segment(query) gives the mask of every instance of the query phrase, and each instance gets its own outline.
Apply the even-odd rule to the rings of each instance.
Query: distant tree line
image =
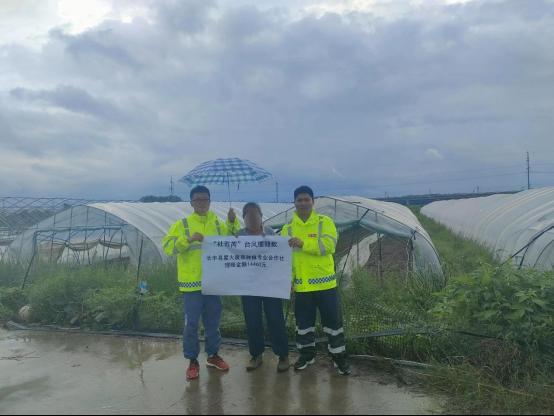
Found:
[[[161,202],[183,202],[181,198],[180,197],[175,195],[165,196],[156,196],[150,195],[148,196],[143,196],[139,201],[144,203]]]

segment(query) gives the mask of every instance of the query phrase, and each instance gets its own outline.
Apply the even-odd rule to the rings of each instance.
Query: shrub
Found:
[[[93,294],[95,290],[110,290],[116,288],[135,288],[131,277],[124,274],[112,273],[99,270],[82,270],[76,271],[64,270],[41,278],[33,283],[29,290],[29,302],[33,309],[33,320],[46,323],[64,323],[78,315],[83,315],[83,304],[85,299]]]
[[[529,269],[518,270],[510,266],[495,267],[491,266],[483,266],[475,272],[451,280],[444,292],[439,295],[440,302],[432,311],[435,316],[454,327],[478,332],[516,344],[524,352],[540,351],[545,352],[552,351],[554,339],[554,278],[552,274]]]
[[[137,306],[137,295],[134,290],[126,288],[106,288],[104,289],[90,291],[85,298],[83,302],[83,317],[86,322],[96,325],[100,325],[104,324],[111,327],[120,329],[133,327],[135,313]],[[95,319],[101,314],[102,316],[101,322]]]
[[[160,332],[167,332],[178,333],[182,332],[183,326],[183,321],[182,302],[181,297],[177,294],[170,296],[164,293],[157,293],[143,296],[140,302],[138,310],[138,316],[139,328],[142,330]]]

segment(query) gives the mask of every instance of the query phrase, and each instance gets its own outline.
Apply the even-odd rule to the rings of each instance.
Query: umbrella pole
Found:
[[[229,175],[227,172],[227,177],[228,193],[228,198],[230,209],[231,207],[231,202],[230,185]]]

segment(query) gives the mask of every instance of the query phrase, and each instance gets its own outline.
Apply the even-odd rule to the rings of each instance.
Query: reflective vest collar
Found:
[[[302,226],[305,226],[317,224],[319,221],[319,214],[314,210],[313,209],[310,215],[310,216],[306,222],[305,222],[298,216],[297,212],[295,212],[293,217],[292,222]]]
[[[192,219],[197,222],[205,224],[213,220],[215,216],[215,215],[212,211],[208,211],[208,213],[204,216],[199,215],[195,212],[191,214],[189,218]]]

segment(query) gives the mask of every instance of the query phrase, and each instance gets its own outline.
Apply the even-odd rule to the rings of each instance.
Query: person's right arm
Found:
[[[164,251],[169,257],[178,253],[183,253],[189,250],[192,243],[196,241],[199,242],[203,242],[203,236],[199,233],[195,233],[189,240],[186,236],[180,222],[176,222],[170,229],[162,241]]]

